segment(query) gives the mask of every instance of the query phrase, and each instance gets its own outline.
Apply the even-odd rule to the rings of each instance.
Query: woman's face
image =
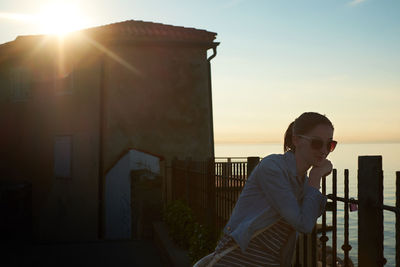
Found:
[[[327,144],[332,140],[333,136],[333,129],[328,125],[323,124],[319,124],[310,131],[303,135],[306,137],[294,136],[294,144],[296,147],[296,153],[300,155],[304,159],[306,163],[312,166],[319,166],[322,162],[328,155],[330,151],[328,149]],[[313,148],[311,144],[312,142],[312,138],[317,138],[323,141],[323,145],[320,149]]]

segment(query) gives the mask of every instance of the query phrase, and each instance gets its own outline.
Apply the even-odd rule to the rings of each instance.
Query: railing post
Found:
[[[384,265],[383,251],[383,211],[382,207],[383,203],[383,181],[382,160],[382,156],[359,156],[358,161],[358,198],[359,202],[358,217],[358,265],[363,267],[382,266]]]
[[[344,176],[345,174],[344,185],[344,244],[342,245],[342,249],[344,252],[344,267],[348,267],[349,265],[350,260],[349,253],[352,248],[352,247],[349,242],[349,173],[348,169],[345,169]]]
[[[396,266],[400,266],[400,171],[397,171],[396,174],[396,210],[397,208],[396,217],[396,226],[395,224],[396,230]]]
[[[208,158],[207,163],[207,194],[208,192],[207,201],[208,221],[208,225],[209,225],[212,232],[211,235],[214,237],[218,236],[216,234],[217,229],[216,224],[217,224],[216,219],[216,194],[215,167],[215,163],[214,158]]]
[[[185,199],[188,205],[192,208],[190,200],[190,176],[189,174],[191,170],[190,171],[191,162],[191,158],[189,157],[188,156],[185,160],[185,171],[184,169],[185,174],[184,179],[185,177]]]
[[[232,176],[232,167],[231,158],[227,158],[227,162],[223,162],[222,165],[223,166],[222,171],[222,175],[224,178],[225,179],[229,179],[227,178]]]
[[[256,167],[260,160],[260,157],[248,157],[247,160],[247,178],[248,178],[255,167]]]
[[[178,190],[177,187],[177,170],[176,172],[177,164],[177,157],[174,157],[171,162],[171,177],[170,181],[171,189],[170,188],[171,194],[171,200],[173,201],[177,199],[178,198],[177,195]]]
[[[326,210],[325,210],[322,215],[322,234],[320,238],[319,238],[321,246],[322,246],[322,267],[326,267],[327,265],[326,244],[329,239],[326,235]],[[325,195],[326,195],[326,177],[325,175],[322,179],[322,194]]]
[[[332,261],[331,266],[335,266],[337,261],[337,169],[333,169],[332,176],[332,193],[334,198],[332,201],[332,227],[333,225],[332,232]]]

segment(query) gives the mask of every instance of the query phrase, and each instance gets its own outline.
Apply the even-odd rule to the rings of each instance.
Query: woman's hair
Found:
[[[324,115],[314,112],[305,112],[291,123],[285,133],[284,140],[284,152],[290,150],[294,152],[295,151],[295,147],[292,141],[292,135],[304,135],[306,134],[318,125],[322,124],[330,126],[334,129],[333,125],[329,119]]]

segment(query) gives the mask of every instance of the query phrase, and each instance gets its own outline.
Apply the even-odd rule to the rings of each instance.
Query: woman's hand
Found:
[[[313,166],[313,167],[310,172],[309,177],[309,182],[310,186],[312,186],[318,189],[320,188],[320,183],[321,177],[325,176],[331,173],[333,166],[331,162],[328,159],[324,159],[319,166]]]

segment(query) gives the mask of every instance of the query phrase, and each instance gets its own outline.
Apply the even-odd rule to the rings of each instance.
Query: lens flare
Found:
[[[56,34],[63,35],[69,32],[73,31],[78,30],[87,26],[88,22],[87,18],[83,15],[80,9],[75,5],[69,2],[56,2],[47,5],[43,7],[38,15],[38,20],[41,28],[44,34]]]

